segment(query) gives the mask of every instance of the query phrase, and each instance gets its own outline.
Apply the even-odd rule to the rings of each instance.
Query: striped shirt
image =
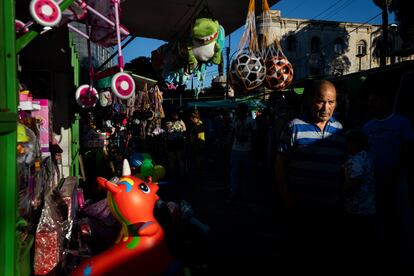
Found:
[[[306,117],[293,119],[282,133],[280,139],[278,151],[287,156],[289,161],[287,169],[288,187],[299,202],[324,206],[337,204],[342,183],[340,169],[345,157],[345,142],[341,123],[332,118],[327,123],[323,131],[315,124],[310,123]]]

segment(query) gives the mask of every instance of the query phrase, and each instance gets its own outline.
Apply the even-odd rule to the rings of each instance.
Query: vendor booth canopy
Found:
[[[192,22],[195,18],[203,9],[207,9],[217,19],[224,28],[227,34],[231,33],[244,25],[250,0],[165,0],[143,1],[128,0],[121,2],[122,13],[121,18],[122,23],[134,36],[164,40],[169,41],[184,37],[187,35]],[[256,0],[256,14],[261,13],[262,9],[260,0]],[[269,7],[275,4],[280,0],[268,0]]]
[[[216,18],[225,29],[227,35],[244,25],[248,9],[249,0],[147,0],[143,1],[135,0],[121,0],[121,11],[120,18],[121,24],[127,28],[131,35],[148,38],[158,39],[166,41],[170,41],[186,37],[193,21],[202,11],[207,9],[210,14]],[[30,0],[20,0],[16,2],[16,10],[19,20],[30,20],[29,7]],[[262,13],[261,0],[256,0],[256,14]],[[269,6],[272,6],[281,0],[268,0]]]

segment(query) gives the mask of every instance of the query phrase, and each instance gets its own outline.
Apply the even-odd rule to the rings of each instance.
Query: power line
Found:
[[[306,0],[301,0],[303,1],[299,1],[301,2],[293,8],[292,8],[287,11],[286,10],[286,15],[287,15],[292,11],[296,10],[297,9],[305,3],[306,3]]]
[[[345,0],[339,0],[337,1],[333,4],[321,12],[317,15],[315,16],[311,19],[309,20],[313,20],[315,19],[319,16],[326,12],[335,6],[339,3]],[[302,5],[305,1],[306,0],[304,0],[302,1],[292,9],[290,10],[294,10]],[[231,60],[233,56],[238,50],[237,50],[231,55]]]
[[[369,19],[363,23],[362,23],[350,31],[349,30],[348,35],[353,32],[355,31],[364,25],[367,24],[372,21],[383,14],[382,13],[381,11],[380,13]],[[320,47],[321,50],[324,49],[328,48],[326,47],[333,45],[331,44],[335,42],[335,38],[334,40],[330,41],[327,43],[326,43]],[[306,55],[303,56],[293,60],[297,61],[301,60],[306,57]]]
[[[348,33],[351,33],[355,31],[360,27],[361,27],[366,24],[367,24],[372,21],[378,17],[383,13],[381,11],[380,13],[376,15],[367,21],[363,23],[362,23],[355,28]]]
[[[348,0],[348,1],[344,3],[339,7],[336,9],[332,11],[327,15],[322,18],[327,19],[343,11],[344,11],[344,9],[350,5],[354,0]]]
[[[343,1],[344,0],[339,0],[335,2],[335,3],[324,10],[317,15],[312,18],[311,20],[315,19],[329,10],[335,6],[339,3]]]

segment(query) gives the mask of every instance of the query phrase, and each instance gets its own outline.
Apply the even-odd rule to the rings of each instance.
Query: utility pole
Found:
[[[383,35],[381,43],[380,60],[380,67],[386,66],[386,61],[388,49],[388,2],[387,0],[385,4],[382,8],[382,31]]]
[[[373,0],[373,1],[377,6],[381,8],[382,12],[382,37],[380,45],[380,67],[386,66],[386,62],[388,46],[388,8],[391,1],[392,0]]]
[[[218,65],[218,74],[219,76],[223,76],[224,74],[224,55],[222,50],[221,54],[220,63]]]
[[[228,43],[228,48],[227,46],[226,51],[227,65],[226,88],[225,97],[224,97],[226,100],[229,94],[229,90],[230,68],[230,54],[231,38],[231,34],[228,35],[229,42]]]

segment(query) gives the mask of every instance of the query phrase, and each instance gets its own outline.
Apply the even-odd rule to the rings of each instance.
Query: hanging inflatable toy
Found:
[[[176,72],[168,72],[168,71],[162,74],[162,76],[165,81],[168,85],[172,85],[175,87],[175,90],[177,86],[181,86],[186,84],[188,80],[189,75],[181,68]],[[172,86],[169,86],[169,89],[174,89]]]
[[[129,157],[129,163],[130,163],[132,167],[137,168],[141,166],[144,160],[144,155],[136,151],[133,151]]]
[[[148,177],[152,177],[153,173],[154,166],[153,162],[151,158],[147,158],[145,159],[144,159],[140,168],[140,173],[143,177],[143,179],[148,179]]]
[[[248,50],[243,51],[239,52],[232,62],[231,73],[230,75],[232,82],[231,82],[234,90],[242,89],[244,91],[248,91],[256,88],[260,86],[265,78],[266,72],[266,68],[262,58],[261,58],[259,54],[254,53]]]
[[[293,78],[293,68],[291,64],[286,57],[282,56],[276,56],[274,57],[270,57],[266,59],[266,77],[264,83],[267,88],[274,90],[282,90],[286,88],[292,82]]]
[[[131,175],[131,171],[127,160],[125,158],[124,163],[122,176],[117,183],[113,183],[101,177],[96,178],[99,185],[108,191],[107,201],[113,215],[122,225],[121,233],[115,245],[109,249],[83,262],[75,269],[71,275],[76,276],[86,275],[90,276],[99,275],[177,275],[180,269],[179,265],[175,260],[168,252],[167,246],[164,237],[164,232],[160,225],[154,217],[154,206],[159,198],[157,194],[158,189],[158,185],[152,182],[151,178],[146,182],[136,177]]]
[[[159,181],[159,180],[164,178],[166,174],[166,172],[165,168],[161,165],[155,165],[153,168],[153,175],[152,177],[154,181]]]
[[[160,179],[164,178],[166,173],[165,168],[161,165],[155,165],[150,155],[146,153],[140,153],[134,150],[129,157],[129,162],[131,166],[132,170],[138,172],[134,175],[140,179],[147,180],[150,176],[155,183]]]
[[[258,46],[255,21],[255,0],[250,0],[248,14],[246,20],[245,28],[239,44],[238,50],[231,62],[231,71],[230,76],[232,88],[238,92],[247,92],[260,86],[264,80],[266,71],[264,62]]]
[[[151,52],[151,58],[152,66],[158,73],[165,83],[169,90],[175,90],[179,86],[185,85],[187,83],[190,73],[184,68],[188,58],[187,55],[187,44],[180,41],[174,41],[163,44],[155,50]]]
[[[191,44],[188,48],[188,63],[191,69],[197,68],[198,63],[206,63],[221,64],[221,55],[224,44],[224,40],[225,34],[224,29],[217,20],[212,17],[206,6],[199,16],[194,22],[191,32]]]
[[[268,5],[267,0],[262,0],[263,9],[263,13],[262,18],[263,18],[262,27],[262,39],[261,44],[262,52],[262,56],[265,61],[266,67],[266,74],[264,82],[265,86],[269,89],[274,90],[283,90],[289,86],[293,79],[293,67],[284,54],[278,38],[276,37],[274,32],[271,28],[272,22],[272,16]]]

